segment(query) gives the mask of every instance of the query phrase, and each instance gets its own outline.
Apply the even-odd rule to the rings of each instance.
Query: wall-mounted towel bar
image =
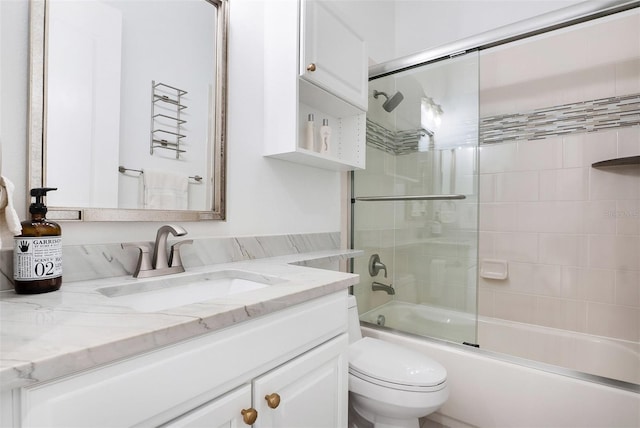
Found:
[[[452,194],[446,194],[442,195],[427,195],[405,196],[381,196],[359,197],[352,198],[352,202],[359,201],[408,201],[431,200],[455,200],[466,199],[466,195]]]
[[[145,172],[143,170],[127,168],[123,166],[119,166],[117,170],[121,173],[124,173],[128,171],[132,172],[136,172],[142,174]],[[188,178],[192,179],[199,183],[201,183],[203,178],[198,175],[194,175],[196,176],[189,176]]]

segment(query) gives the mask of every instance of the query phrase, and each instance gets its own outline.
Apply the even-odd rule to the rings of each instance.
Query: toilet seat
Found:
[[[376,385],[397,390],[423,392],[433,392],[443,389],[446,385],[446,370],[437,362],[415,351],[388,342],[368,337],[366,337],[350,345],[349,350],[349,373],[358,378]]]

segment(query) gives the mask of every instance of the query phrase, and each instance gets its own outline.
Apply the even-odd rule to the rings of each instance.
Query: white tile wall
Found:
[[[614,169],[595,169],[590,166],[593,162],[619,157],[640,155],[640,125],[591,133],[575,134],[539,140],[484,145],[480,152],[480,225],[479,258],[495,258],[507,260],[509,264],[509,278],[503,281],[479,278],[478,307],[481,315],[639,342],[640,338],[640,167],[626,167]],[[600,98],[640,93],[640,14],[636,11],[619,18],[609,17],[602,24],[590,23],[577,30],[565,30],[556,35],[550,34],[487,51],[481,55],[480,111],[482,117],[513,113]]]
[[[640,63],[638,56],[640,33],[640,14],[630,12],[622,18],[610,17],[599,23],[589,23],[581,25],[578,30],[573,29],[543,35],[483,52],[480,63],[481,117],[517,112],[522,112],[538,108],[571,103],[617,95],[640,93]]]
[[[637,127],[589,134],[567,136],[540,144],[541,140],[482,146],[480,166],[480,258],[495,258],[509,260],[509,278],[505,281],[480,279],[479,312],[483,315],[596,334],[606,334],[616,338],[637,341],[640,333],[640,168],[630,167],[612,170],[590,168],[592,162],[627,154],[640,154],[640,131]]]
[[[633,93],[640,93],[640,59],[630,59],[629,61],[619,62],[615,64],[615,72],[616,94],[617,95]]]

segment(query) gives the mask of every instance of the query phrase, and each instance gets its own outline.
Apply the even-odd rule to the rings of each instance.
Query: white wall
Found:
[[[2,163],[0,167],[0,173],[9,177],[19,190],[26,187],[27,178],[26,161],[26,128],[27,106],[26,102],[27,88],[27,75],[28,65],[27,61],[28,45],[27,29],[28,25],[27,0],[19,1],[0,1],[0,141],[0,148],[2,152]],[[26,192],[20,191],[15,201],[20,203],[24,200]],[[24,217],[24,209],[19,213]]]
[[[227,222],[203,222],[183,224],[191,236],[255,235],[336,231],[340,229],[340,174],[263,157],[262,143],[263,91],[265,83],[261,73],[263,52],[262,29],[243,25],[243,18],[251,14],[263,14],[264,1],[235,0],[231,2],[231,25],[229,39],[229,80],[227,174]],[[17,190],[14,197],[21,219],[26,218],[27,182],[27,137],[26,133],[28,81],[28,0],[14,0],[0,2],[2,9],[2,123],[0,139],[3,151],[2,173],[16,185]],[[159,223],[76,223],[63,222],[63,237],[66,245],[83,243],[116,242],[152,239]]]

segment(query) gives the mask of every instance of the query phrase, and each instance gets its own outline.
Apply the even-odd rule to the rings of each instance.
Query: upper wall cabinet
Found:
[[[367,54],[365,42],[334,13],[330,9],[326,2],[314,0],[303,0],[301,14],[301,55],[300,74],[307,80],[364,110],[367,110]]]
[[[264,20],[265,64],[265,155],[327,169],[344,171],[365,168],[366,109],[367,105],[367,55],[365,42],[331,9],[331,3],[315,0],[283,0],[266,4]]]

